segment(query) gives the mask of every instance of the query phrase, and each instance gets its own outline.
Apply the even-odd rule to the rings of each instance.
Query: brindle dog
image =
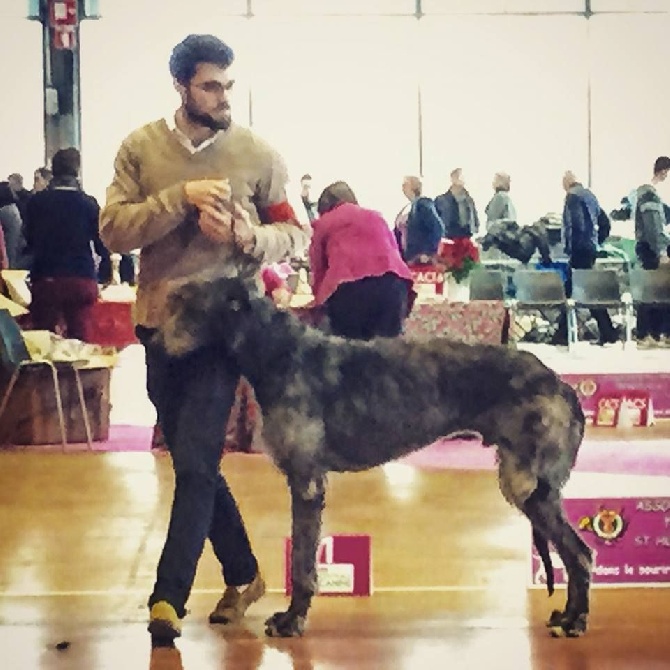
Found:
[[[568,573],[566,609],[552,612],[548,624],[553,635],[576,637],[586,632],[592,562],[591,551],[567,521],[562,506],[561,490],[571,473],[584,432],[584,416],[575,392],[532,354],[500,346],[468,345],[441,338],[427,340],[381,339],[369,342],[351,341],[325,334],[302,323],[291,313],[279,310],[262,295],[253,276],[258,266],[241,262],[234,276],[203,276],[175,288],[170,295],[167,316],[159,335],[168,352],[176,356],[214,342],[238,363],[240,371],[252,384],[263,413],[263,436],[266,450],[287,479],[292,499],[292,598],[287,611],[274,614],[266,622],[266,634],[273,636],[301,636],[317,583],[315,564],[328,471],[359,471],[386,463],[455,432],[476,431],[486,444],[497,449],[499,487],[506,500],[530,519],[534,541],[546,567],[549,594],[554,590],[548,542],[554,546]]]

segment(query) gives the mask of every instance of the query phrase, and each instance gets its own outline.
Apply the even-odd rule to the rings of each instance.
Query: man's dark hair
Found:
[[[302,176],[300,179],[301,182],[305,180],[312,180],[312,178],[311,174],[307,173],[303,175]]]
[[[81,164],[80,152],[73,146],[68,148],[59,150],[54,155],[52,159],[52,171],[54,177],[78,177]]]
[[[182,85],[187,85],[194,76],[198,63],[211,63],[222,68],[228,68],[234,61],[234,51],[220,39],[212,35],[202,34],[191,34],[173,48],[169,62],[170,74]]]
[[[35,173],[39,174],[44,181],[49,181],[52,177],[52,171],[46,167],[38,167],[35,171]]]
[[[670,170],[670,157],[664,156],[659,156],[656,160],[654,164],[654,174],[657,174],[665,170]]]

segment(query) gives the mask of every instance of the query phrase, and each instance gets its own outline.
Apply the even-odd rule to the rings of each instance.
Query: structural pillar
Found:
[[[45,164],[49,163],[54,153],[62,148],[73,147],[81,150],[80,60],[79,39],[79,21],[84,8],[79,5],[84,0],[38,0],[37,12],[30,18],[36,18],[42,23],[43,83],[43,94],[44,108],[43,115],[45,144]]]

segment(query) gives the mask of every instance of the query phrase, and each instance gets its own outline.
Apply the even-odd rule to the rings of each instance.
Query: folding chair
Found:
[[[515,298],[510,304],[510,314],[511,322],[514,323],[514,319],[517,312],[527,310],[541,310],[546,308],[567,309],[567,302],[564,284],[561,274],[555,270],[538,270],[518,269],[514,274],[514,282],[516,293]]]
[[[629,276],[630,285],[633,304],[664,305],[670,305],[670,268],[662,267],[656,270],[631,269]]]
[[[620,311],[624,308],[624,313],[626,329],[624,346],[632,340],[632,301],[622,297],[617,272],[612,269],[597,269],[572,269],[572,295],[568,302],[568,332],[571,336],[569,340],[569,347],[578,341],[577,308],[599,309],[616,309]]]
[[[629,278],[632,304],[636,309],[642,306],[666,308],[670,310],[670,267],[666,266],[662,266],[658,269],[654,270],[647,270],[636,268],[629,271]]]
[[[495,270],[477,269],[470,274],[470,300],[491,300],[502,301],[505,299],[503,285],[503,273],[499,270]]]
[[[0,310],[0,367],[6,370],[10,375],[8,384],[2,396],[0,403],[0,420],[9,404],[10,398],[21,373],[25,368],[48,367],[51,373],[61,436],[63,448],[67,445],[67,435],[58,375],[58,368],[69,368],[73,370],[86,434],[88,448],[92,450],[92,444],[90,424],[79,371],[76,363],[68,362],[54,362],[46,360],[33,360],[28,351],[19,326],[6,310]]]

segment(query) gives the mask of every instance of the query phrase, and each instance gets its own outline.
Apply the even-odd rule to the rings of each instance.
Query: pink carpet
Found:
[[[114,425],[110,427],[108,440],[92,443],[92,451],[101,453],[108,452],[147,452],[151,450],[151,442],[153,431],[152,427],[129,425]],[[7,448],[16,451],[33,451],[63,453],[62,444],[15,446]],[[87,451],[89,446],[85,443],[72,443],[66,445],[65,453]]]
[[[576,471],[602,473],[670,476],[670,440],[648,440],[626,441],[585,441],[581,447],[575,469]],[[495,468],[495,449],[483,447],[479,440],[439,440],[431,445],[404,458],[400,462],[424,469],[447,469],[486,470]]]
[[[600,473],[670,476],[670,440],[646,440],[622,441],[587,441],[582,445],[576,466],[576,471]],[[398,461],[422,469],[492,470],[495,466],[495,450],[483,447],[478,440],[440,440]],[[111,427],[108,441],[93,443],[93,452],[149,452],[151,448],[152,427],[116,425]],[[13,447],[14,450],[40,451],[50,453],[62,453],[62,446],[56,445]],[[86,443],[66,445],[66,453],[87,451]]]

